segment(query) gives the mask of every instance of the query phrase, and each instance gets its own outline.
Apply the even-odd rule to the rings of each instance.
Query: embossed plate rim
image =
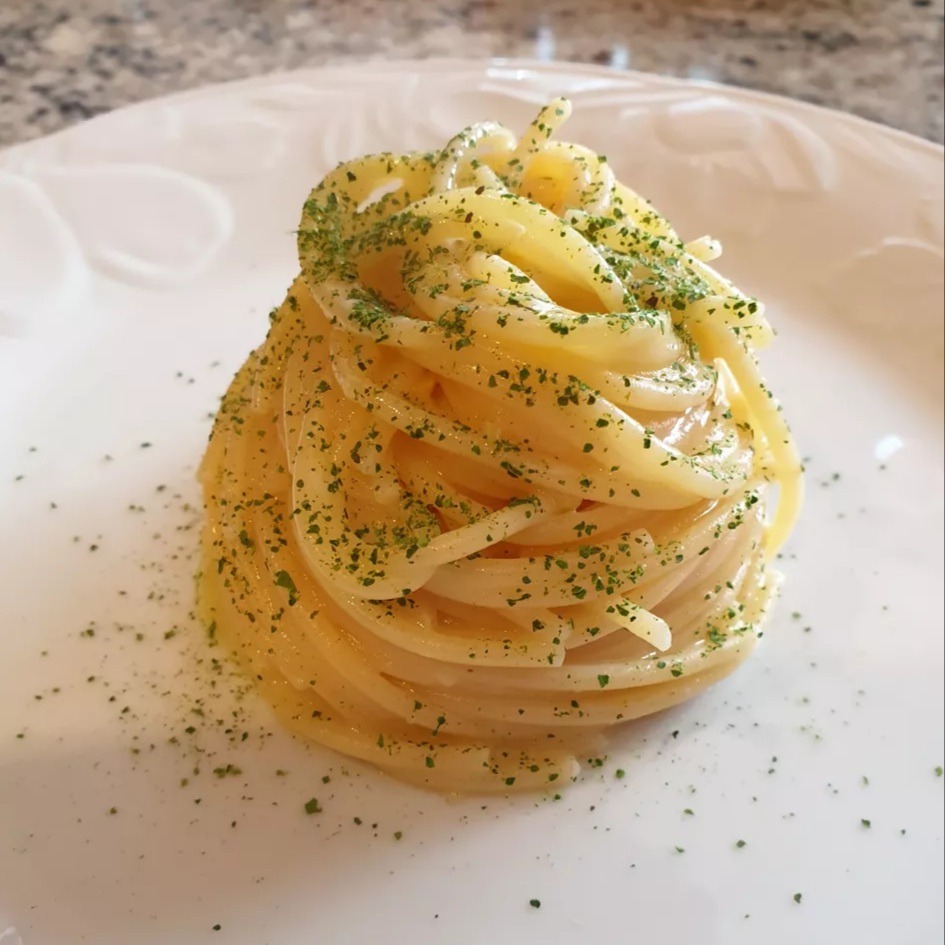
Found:
[[[717,91],[724,95],[818,116],[833,122],[844,122],[868,132],[884,134],[911,145],[945,157],[945,146],[910,132],[842,110],[772,92],[719,82],[709,79],[695,79],[568,60],[545,61],[523,57],[459,58],[432,57],[424,59],[395,59],[379,60],[365,59],[360,62],[272,71],[236,80],[213,82],[151,98],[125,104],[39,138],[10,144],[0,150],[0,158],[27,147],[69,134],[74,128],[104,121],[137,108],[146,108],[158,102],[172,105],[196,97],[203,97],[223,92],[236,92],[256,86],[299,77],[351,76],[382,72],[394,74],[432,72],[453,73],[465,70],[505,68],[572,75],[580,73],[618,81],[634,80],[655,87]]]

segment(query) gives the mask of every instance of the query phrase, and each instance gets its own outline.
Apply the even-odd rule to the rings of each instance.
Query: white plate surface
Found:
[[[133,107],[0,155],[0,944],[31,945],[406,943],[410,945],[852,943],[932,944],[942,942],[943,765],[942,464],[942,149],[841,115],[750,93],[576,66],[425,63],[289,74],[218,87]],[[655,200],[688,238],[709,231],[725,243],[722,271],[769,302],[780,337],[763,361],[808,460],[808,504],[783,562],[787,590],[761,649],[736,675],[693,703],[623,731],[606,760],[558,799],[449,800],[423,793],[281,733],[252,694],[237,697],[191,619],[199,498],[194,477],[217,397],[264,327],[296,268],[292,231],[307,189],[335,162],[369,150],[435,147],[467,122],[494,117],[522,129],[542,101],[559,92],[572,96],[577,111],[564,136],[606,153],[623,179]],[[314,796],[324,811],[307,816],[302,805]]]

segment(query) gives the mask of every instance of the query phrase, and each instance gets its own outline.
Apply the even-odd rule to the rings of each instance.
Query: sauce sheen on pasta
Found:
[[[444,791],[537,790],[567,782],[613,726],[684,701],[732,671],[754,648],[778,582],[768,563],[793,526],[801,498],[800,464],[786,423],[753,355],[773,337],[762,307],[710,267],[720,248],[709,237],[685,244],[649,203],[616,180],[605,158],[554,136],[571,107],[561,98],[545,107],[520,140],[499,124],[484,122],[459,133],[440,153],[380,154],[341,164],[306,200],[297,237],[302,271],[272,316],[268,337],[239,370],[221,405],[201,471],[206,509],[200,606],[215,635],[236,654],[284,723],[300,734],[405,779]]]

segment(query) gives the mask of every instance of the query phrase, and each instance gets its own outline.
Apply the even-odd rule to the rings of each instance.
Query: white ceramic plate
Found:
[[[29,945],[408,943],[412,945],[538,943],[893,943],[925,945],[942,941],[942,592],[942,149],[838,114],[750,93],[576,66],[426,63],[283,75],[191,93],[127,109],[0,156],[0,942]],[[785,559],[786,593],[762,648],[736,675],[693,703],[623,731],[607,760],[559,799],[448,800],[417,791],[282,734],[253,695],[236,695],[225,668],[216,667],[191,617],[199,496],[193,479],[216,401],[296,270],[292,230],[308,188],[336,161],[375,149],[433,148],[469,121],[495,117],[522,129],[542,101],[564,92],[577,106],[566,135],[607,154],[623,178],[656,201],[688,237],[710,232],[725,242],[724,272],[769,302],[781,338],[763,361],[808,459],[809,502]],[[308,816],[302,805],[315,796],[324,810]]]

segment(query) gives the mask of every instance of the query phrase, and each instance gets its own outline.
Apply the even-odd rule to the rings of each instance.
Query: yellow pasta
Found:
[[[439,154],[380,154],[342,164],[314,189],[305,204],[297,238],[302,272],[223,399],[201,472],[207,507],[200,605],[219,638],[234,650],[283,721],[297,733],[411,781],[445,791],[536,790],[567,782],[611,727],[686,700],[734,669],[753,650],[777,582],[767,564],[792,527],[800,502],[800,465],[787,426],[758,369],[752,350],[772,337],[762,308],[708,266],[720,250],[709,238],[685,245],[651,205],[617,181],[604,157],[552,137],[571,109],[558,99],[545,107],[520,141],[499,124],[481,123],[457,135]]]

